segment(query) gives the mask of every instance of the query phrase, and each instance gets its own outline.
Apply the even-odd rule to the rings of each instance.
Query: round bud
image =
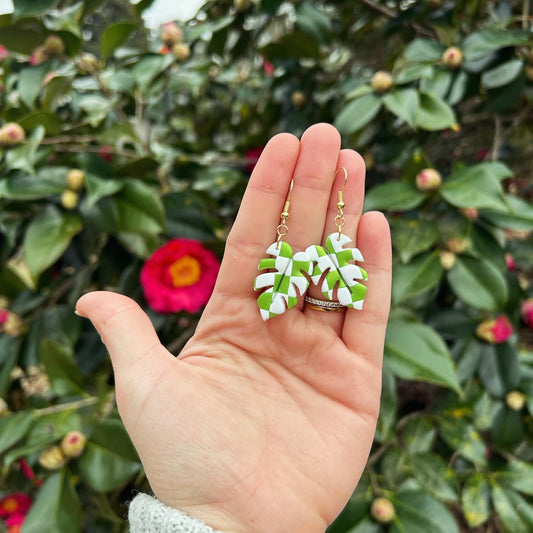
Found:
[[[16,123],[6,123],[0,130],[0,146],[6,147],[10,147],[15,146],[23,142],[26,138],[24,129],[20,125]]]
[[[297,90],[292,93],[291,98],[292,103],[294,107],[299,107],[303,105],[306,101],[306,96],[303,91]]]
[[[447,271],[452,269],[456,262],[456,256],[453,252],[449,251],[441,251],[440,254],[440,262],[443,269]]]
[[[8,311],[4,321],[1,327],[2,331],[8,335],[14,337],[18,337],[24,334],[26,330],[25,325],[21,317],[16,313]]]
[[[417,188],[421,191],[428,191],[435,190],[439,189],[442,183],[442,179],[441,175],[437,170],[430,168],[426,168],[419,172],[416,177],[416,184]]]
[[[72,169],[68,172],[66,181],[68,188],[74,191],[80,190],[83,186],[85,178],[85,175],[83,171],[79,169]]]
[[[377,71],[373,76],[371,81],[371,85],[374,90],[379,93],[383,93],[387,91],[391,88],[393,84],[393,80],[391,74],[385,71]]]
[[[244,11],[250,8],[251,4],[251,0],[234,0],[233,3],[234,6],[237,11]]]
[[[92,54],[88,53],[84,53],[79,56],[78,62],[78,68],[82,74],[93,74],[99,71],[100,66],[97,58]]]
[[[457,47],[448,47],[443,53],[441,57],[441,61],[447,68],[452,69],[457,69],[462,64],[463,60],[463,54],[461,50]]]
[[[62,55],[65,51],[65,45],[63,41],[59,36],[55,35],[51,35],[47,37],[43,46],[44,51],[50,56],[58,56]]]
[[[177,43],[183,41],[183,33],[180,27],[174,22],[168,22],[170,23],[163,24],[161,28],[161,38],[164,43],[169,47],[171,47]]]
[[[457,237],[455,238],[451,238],[447,240],[445,244],[449,251],[453,252],[455,254],[460,254],[464,252],[469,248],[470,244],[468,240],[461,238]]]
[[[177,59],[181,61],[185,60],[189,58],[191,52],[189,46],[185,43],[178,43],[173,46],[172,51],[174,55]]]
[[[39,64],[43,63],[49,59],[49,55],[48,54],[45,50],[43,46],[38,46],[32,53],[29,60],[30,65],[35,66],[39,65]]]
[[[465,207],[467,208],[462,208],[461,211],[466,218],[473,221],[477,219],[479,215],[478,211],[476,208],[472,207]]]
[[[79,201],[79,197],[78,193],[69,189],[65,189],[62,193],[60,199],[62,206],[66,209],[71,210],[77,207]]]
[[[0,295],[0,309],[6,309],[9,307],[10,303],[10,302],[9,298],[3,295]]]
[[[385,524],[390,523],[394,519],[396,515],[394,506],[391,501],[385,498],[377,498],[372,502],[371,507],[371,515],[377,522]]]
[[[521,303],[521,314],[525,324],[531,328],[533,328],[533,298],[529,298]]]
[[[86,436],[82,432],[78,431],[71,431],[63,437],[60,447],[63,453],[66,457],[73,458],[78,457],[82,454],[85,449],[87,441]]]
[[[51,446],[45,450],[41,453],[38,459],[39,464],[44,468],[48,470],[56,470],[62,467],[66,462],[66,458],[63,453],[59,446]]]
[[[9,414],[9,408],[7,403],[4,399],[0,397],[0,416],[3,416]]]
[[[515,411],[519,411],[522,410],[526,402],[526,396],[522,392],[514,390],[508,393],[505,398],[506,403],[509,408]]]
[[[525,70],[525,73],[526,77],[529,81],[533,81],[533,65],[527,65],[524,70]]]

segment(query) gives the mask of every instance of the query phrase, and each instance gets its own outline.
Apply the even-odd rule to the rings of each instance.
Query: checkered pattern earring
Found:
[[[340,167],[336,172],[336,176],[341,169],[344,173],[345,180],[338,192],[337,213],[334,222],[338,230],[327,237],[325,247],[314,245],[308,247],[306,251],[314,265],[311,278],[314,284],[318,284],[321,278],[325,275],[321,287],[322,294],[327,298],[328,302],[335,302],[338,307],[348,307],[356,309],[362,309],[366,292],[366,286],[359,282],[369,279],[367,273],[363,268],[351,263],[351,261],[363,262],[363,257],[358,248],[344,248],[345,245],[351,242],[350,238],[342,233],[342,229],[345,224],[343,190],[349,177],[344,167]],[[321,300],[310,298],[305,302],[317,306]],[[338,303],[334,300],[335,288]]]
[[[287,219],[289,218],[290,198],[293,186],[293,181],[291,181],[290,189],[281,216],[280,224],[276,227],[277,241],[269,246],[266,253],[274,257],[262,259],[259,264],[259,270],[267,270],[257,276],[254,283],[254,289],[258,291],[266,289],[257,299],[261,315],[265,321],[284,312],[297,305],[299,297],[305,293],[309,285],[309,279],[304,275],[310,276],[312,272],[312,265],[309,255],[304,252],[293,253],[291,246],[283,240],[287,236],[289,229],[287,225]]]

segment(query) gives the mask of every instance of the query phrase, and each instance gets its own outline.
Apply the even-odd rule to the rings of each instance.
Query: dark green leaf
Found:
[[[427,196],[412,185],[402,182],[392,182],[374,187],[367,194],[365,200],[365,211],[376,210],[408,211],[420,205]]]
[[[445,412],[445,416],[440,418],[438,428],[441,436],[451,449],[456,451],[463,457],[471,461],[476,465],[482,466],[486,465],[486,446],[479,433],[469,422],[463,419],[453,417],[453,413],[449,414]]]
[[[519,494],[509,489],[507,489],[493,482],[492,487],[492,500],[499,519],[503,525],[505,533],[530,533],[533,528],[533,509],[530,504],[523,499]]]
[[[376,434],[376,439],[380,442],[386,442],[393,433],[396,421],[397,396],[396,385],[396,381],[393,375],[386,371],[383,373],[380,411]]]
[[[83,2],[79,2],[77,3],[59,10],[48,10],[43,18],[46,28],[53,31],[63,31],[68,32],[77,37],[80,38],[82,37],[80,25],[81,18],[84,6]]]
[[[84,390],[83,381],[79,370],[73,358],[71,351],[55,341],[44,339],[41,345],[41,359],[44,365],[51,384],[52,390],[59,395],[70,395],[81,394]]]
[[[38,492],[37,497],[24,521],[23,529],[24,533],[42,533],[46,531],[57,533],[78,533],[82,531],[82,512],[81,505],[72,480],[72,474],[65,468],[58,472],[53,474],[47,479]]]
[[[447,466],[444,460],[438,455],[431,453],[418,453],[409,456],[408,462],[411,472],[420,485],[440,500],[447,501],[457,501],[458,497],[457,492],[457,484],[453,470]]]
[[[530,41],[530,35],[528,31],[509,30],[483,29],[470,34],[464,41],[461,46],[464,56],[466,61],[474,61],[480,59],[497,50],[512,46],[527,46]]]
[[[421,80],[420,87],[421,92],[432,95],[441,99],[445,99],[453,80],[453,75],[449,70],[436,69],[433,76],[424,78]]]
[[[411,490],[405,490],[397,493],[392,500],[397,512],[397,520],[391,525],[390,532],[393,533],[459,533],[457,525],[453,517],[444,505],[432,496],[427,491]]]
[[[371,93],[351,101],[341,110],[335,121],[335,125],[342,134],[351,134],[359,130],[368,124],[378,113],[382,106],[382,100],[373,93]]]
[[[112,55],[115,49],[126,41],[130,34],[138,28],[135,24],[128,22],[120,22],[106,27],[101,37],[100,48],[102,59],[105,60]]]
[[[456,75],[452,83],[451,88],[448,95],[446,99],[448,103],[452,106],[456,105],[463,99],[467,89],[469,77],[465,72],[461,70]]]
[[[388,110],[395,115],[403,120],[413,128],[415,127],[415,116],[419,103],[419,96],[417,90],[410,88],[398,89],[385,94],[383,98],[383,103]]]
[[[488,261],[462,255],[457,258],[456,264],[452,270],[448,271],[447,276],[448,281],[452,289],[459,299],[471,306],[477,308],[491,310],[495,310],[503,307],[507,301],[508,295],[507,283],[503,274],[498,270]]]
[[[102,179],[91,174],[87,173],[85,177],[85,182],[88,193],[86,201],[87,203],[87,207],[90,209],[101,199],[107,196],[111,196],[119,191],[124,187],[124,180]]]
[[[29,430],[34,420],[34,414],[30,411],[24,411],[0,418],[0,453],[4,453],[8,449],[22,439]]]
[[[312,37],[318,42],[325,43],[331,31],[331,24],[330,17],[323,11],[316,6],[309,2],[303,2],[297,5],[296,14],[296,24],[298,28]]]
[[[428,419],[421,416],[415,416],[417,417],[407,419],[402,428],[402,442],[408,452],[415,454],[424,452],[428,452],[432,449],[436,436],[436,431],[433,425]]]
[[[505,203],[508,208],[507,212],[491,209],[484,209],[480,212],[481,216],[487,219],[493,224],[504,229],[527,230],[525,231],[533,230],[533,207],[530,202],[516,196],[510,195],[505,195]]]
[[[41,273],[57,261],[69,245],[73,237],[83,228],[79,216],[73,213],[63,213],[53,206],[49,205],[39,213],[28,227],[24,239],[24,255],[26,263],[35,282],[37,281]]]
[[[490,89],[501,87],[510,83],[522,72],[524,66],[522,61],[518,59],[513,59],[484,72],[481,77],[481,83],[485,88]]]
[[[162,199],[167,218],[166,223],[169,235],[172,237],[188,238],[202,240],[212,239],[214,234],[206,220],[207,210],[195,193],[185,192],[179,193],[172,193],[164,196]]]
[[[13,21],[22,18],[45,14],[44,13],[48,10],[53,7],[57,0],[40,0],[39,2],[35,2],[35,0],[16,0],[13,4],[14,8],[13,17]]]
[[[392,220],[392,236],[395,249],[397,250],[403,263],[408,263],[412,257],[432,247],[438,239],[439,235],[437,225],[435,222],[425,220],[421,218],[409,220],[402,218]]]
[[[38,66],[25,68],[20,72],[18,86],[21,100],[30,110],[33,109],[34,102],[41,89],[44,79],[47,73],[47,69],[45,65],[40,65]]]
[[[517,491],[528,495],[533,496],[533,465],[529,462],[522,461],[518,459],[514,458],[508,462],[508,466],[501,472],[496,475],[499,482],[512,488]]]
[[[445,343],[434,330],[422,324],[396,320],[391,320],[388,325],[385,347],[386,367],[395,374],[404,379],[417,379],[438,384],[459,392],[460,388],[455,371],[454,365]]]
[[[397,265],[393,272],[393,284],[392,291],[393,301],[397,304],[431,289],[439,283],[443,271],[438,252],[429,252],[419,256],[406,265]]]
[[[33,132],[26,142],[8,151],[5,158],[6,166],[9,170],[18,169],[25,171],[30,174],[34,174],[35,172],[34,166],[36,161],[38,148],[45,135],[45,129],[43,126],[39,125]]]
[[[431,131],[440,130],[454,127],[457,123],[454,111],[445,101],[431,94],[420,93],[420,101],[415,116],[415,122],[417,126],[423,129]]]
[[[66,176],[69,168],[61,167],[46,167],[39,170],[36,176],[21,175],[17,175],[0,180],[0,198],[4,198],[16,200],[33,200],[59,194],[63,191],[66,185]]]
[[[79,470],[84,480],[96,491],[108,491],[114,489],[123,484],[135,474],[141,468],[135,450],[121,422],[117,420],[108,419],[98,425],[91,436],[83,455],[78,460]]]
[[[298,58],[318,58],[320,54],[319,49],[319,42],[314,38],[302,31],[297,30],[292,33],[286,34],[280,38],[260,49],[261,53],[271,61],[278,59],[283,60]]]
[[[502,398],[517,386],[520,380],[520,367],[518,358],[516,353],[508,343],[502,343],[504,344],[492,345],[485,344],[479,369],[479,376],[486,389],[494,396],[498,398]]]
[[[411,41],[406,48],[403,55],[404,58],[409,61],[424,62],[434,62],[439,59],[444,51],[444,46],[433,40],[418,38]]]

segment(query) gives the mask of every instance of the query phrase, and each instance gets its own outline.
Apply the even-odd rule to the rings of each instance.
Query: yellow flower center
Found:
[[[5,500],[4,500],[1,505],[3,510],[8,513],[14,513],[18,508],[18,503],[16,499],[14,498],[9,498]]]
[[[173,286],[177,288],[189,286],[195,284],[200,279],[201,273],[201,267],[198,260],[190,256],[185,256],[170,264],[169,271]]]

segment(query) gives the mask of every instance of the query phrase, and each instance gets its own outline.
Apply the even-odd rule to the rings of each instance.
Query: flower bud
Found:
[[[10,55],[9,51],[4,47],[5,46],[0,45],[0,61],[9,57]]]
[[[62,467],[66,463],[66,459],[60,447],[58,446],[51,446],[45,450],[41,453],[38,459],[39,464],[44,468],[48,470],[56,470]]]
[[[79,457],[84,451],[86,446],[87,440],[85,435],[79,431],[71,431],[66,434],[62,440],[60,447],[64,455],[71,458]]]
[[[451,69],[455,69],[459,67],[462,63],[463,59],[463,55],[461,50],[457,47],[448,47],[444,52],[441,57],[442,62],[447,68]]]
[[[0,397],[0,416],[3,416],[8,414],[9,412],[9,408],[7,403],[4,399]]]
[[[43,46],[45,53],[49,56],[57,56],[62,55],[65,51],[65,45],[63,41],[59,36],[55,35],[51,35],[47,37],[47,38]]]
[[[3,295],[0,295],[0,309],[6,309],[9,307],[10,303],[10,302],[9,298]]]
[[[522,392],[514,390],[508,393],[505,398],[506,403],[509,408],[515,411],[519,411],[522,410],[526,402],[526,396]]]
[[[1,327],[2,331],[8,335],[14,337],[18,337],[25,333],[25,326],[23,321],[21,317],[17,314],[13,312],[9,311]]]
[[[80,190],[83,186],[85,178],[85,175],[83,171],[79,169],[72,169],[68,172],[66,181],[68,188],[74,191]]]
[[[71,210],[77,207],[79,201],[79,197],[78,193],[69,189],[65,189],[62,193],[60,199],[62,206],[66,209]]]
[[[250,8],[251,4],[251,0],[234,0],[233,2],[234,6],[237,11],[244,11]]]
[[[371,515],[377,522],[385,524],[390,523],[394,519],[396,515],[394,506],[391,501],[385,498],[377,498],[372,502],[371,507]]]
[[[430,168],[426,168],[419,172],[416,177],[416,184],[417,188],[421,191],[426,191],[435,190],[439,189],[442,183],[442,179],[441,175],[437,170]]]
[[[297,90],[292,93],[291,98],[292,103],[294,107],[299,107],[303,105],[306,101],[306,95],[301,91]]]
[[[20,125],[16,123],[11,122],[4,125],[0,130],[0,146],[6,147],[10,147],[15,146],[23,142],[26,138],[24,129]]]
[[[391,88],[393,84],[393,80],[391,74],[385,71],[377,71],[373,76],[371,81],[371,85],[374,90],[379,93],[383,93],[387,91]]]
[[[447,271],[452,269],[456,262],[456,254],[450,251],[441,251],[440,254],[440,262],[443,269]]]
[[[505,259],[506,265],[508,271],[513,272],[516,270],[516,263],[514,258],[510,253],[506,253],[505,255]]]
[[[84,53],[79,56],[78,62],[78,68],[82,74],[93,74],[99,71],[100,66],[97,58],[92,54],[88,53]]]
[[[526,77],[529,81],[533,81],[533,65],[527,65],[524,70],[525,72]]]
[[[172,51],[175,57],[180,61],[185,60],[190,57],[190,50],[189,46],[185,43],[178,43],[173,46]]]
[[[533,328],[533,298],[529,298],[521,303],[521,314],[525,324],[531,328]]]
[[[473,221],[477,219],[479,215],[479,213],[477,209],[473,207],[465,207],[467,208],[462,208],[461,211],[466,218]]]
[[[30,65],[35,66],[39,65],[39,64],[43,63],[49,59],[49,55],[45,51],[44,47],[40,46],[39,45],[32,53],[29,60]]]
[[[183,40],[183,33],[180,27],[174,22],[169,22],[162,25],[161,30],[161,39],[169,48]]]
[[[470,245],[469,241],[463,238],[455,237],[457,238],[451,238],[446,241],[446,247],[452,252],[456,254],[460,254],[464,252],[468,249]]]
[[[487,342],[494,344],[502,343],[509,339],[513,333],[513,328],[506,316],[501,315],[496,318],[484,321],[477,326],[476,331],[477,337]]]

